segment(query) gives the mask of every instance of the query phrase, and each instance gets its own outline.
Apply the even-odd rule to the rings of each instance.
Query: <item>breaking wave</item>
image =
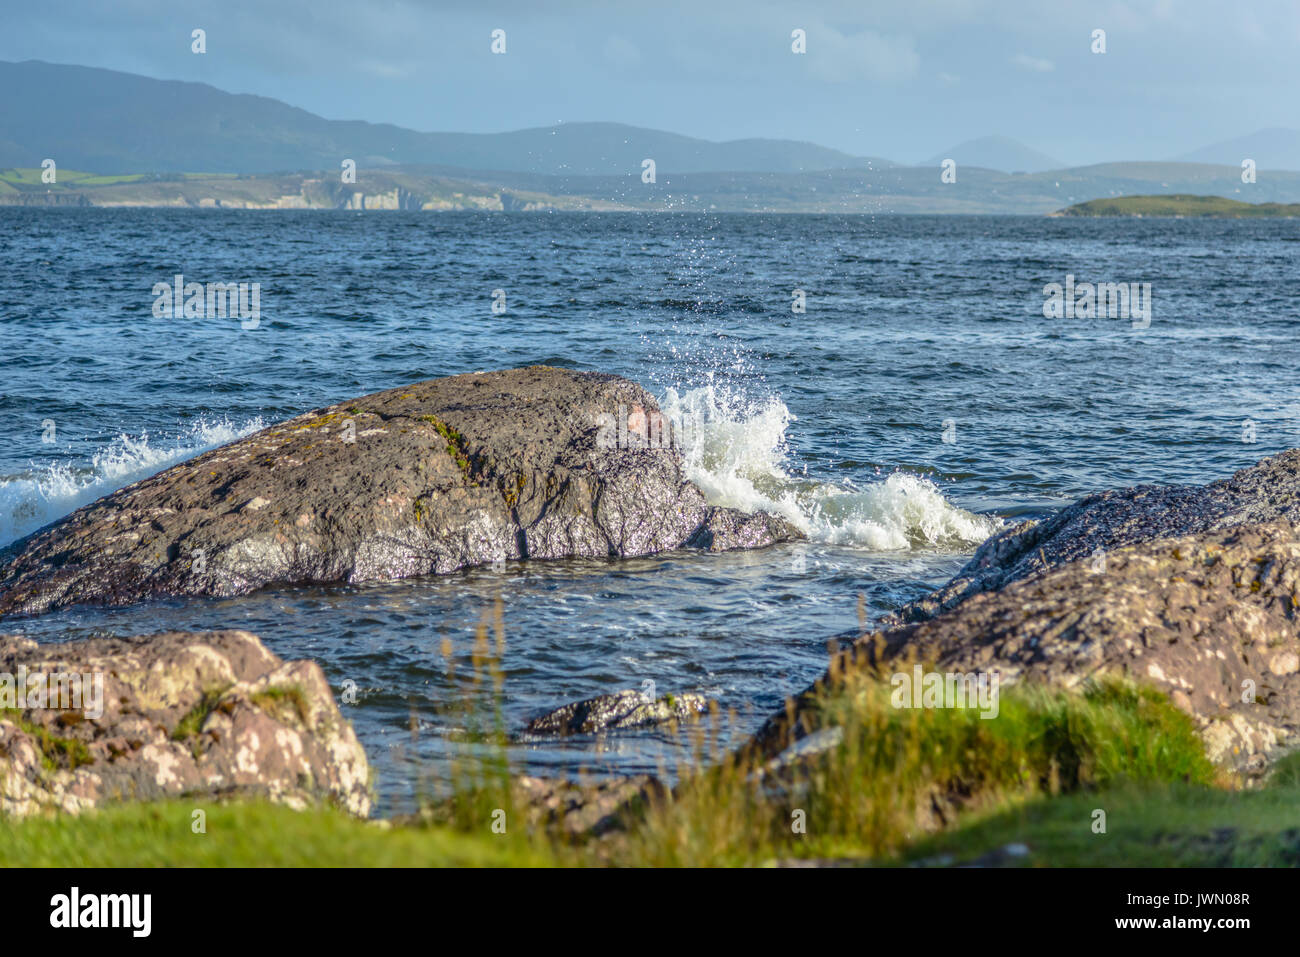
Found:
[[[788,519],[814,541],[861,546],[873,550],[967,548],[984,540],[1002,525],[999,518],[974,514],[950,503],[932,481],[908,472],[895,472],[877,482],[860,487],[850,482],[823,482],[791,470],[786,429],[795,418],[779,398],[771,397],[756,403],[712,385],[681,392],[669,387],[660,406],[677,430],[689,478],[700,487],[711,504],[771,512]]]
[[[134,437],[123,434],[93,454],[88,462],[58,462],[24,473],[0,477],[0,547],[19,539],[96,499],[202,452],[250,434],[264,427],[260,417],[239,424],[224,420],[199,422],[176,438],[155,443],[147,433]]]

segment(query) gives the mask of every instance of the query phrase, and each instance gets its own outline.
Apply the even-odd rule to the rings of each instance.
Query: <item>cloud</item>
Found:
[[[824,24],[807,26],[807,55],[810,71],[815,77],[831,83],[841,83],[859,80],[897,81],[911,78],[917,74],[921,62],[910,37],[882,35],[868,30],[846,34]]]
[[[1022,69],[1034,72],[1050,72],[1054,70],[1055,66],[1054,62],[1047,59],[1035,57],[1023,53],[1017,55],[1011,59],[1011,63]]]

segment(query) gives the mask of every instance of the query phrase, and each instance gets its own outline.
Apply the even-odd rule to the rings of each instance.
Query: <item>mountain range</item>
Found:
[[[1207,146],[1171,161],[1112,163],[1075,168],[1003,135],[961,142],[915,166],[876,156],[856,156],[807,141],[752,139],[719,142],[615,123],[583,122],[498,133],[423,132],[359,120],[330,120],[268,97],[228,93],[203,83],[157,79],[105,69],[32,61],[0,63],[0,189],[0,202],[44,202],[46,189],[26,172],[54,157],[60,171],[84,171],[81,194],[50,198],[75,204],[266,205],[365,205],[353,193],[315,185],[337,180],[346,158],[399,208],[518,208],[634,208],[937,212],[1047,212],[1084,200],[1142,193],[1205,193],[1258,202],[1300,202],[1300,173],[1266,172],[1300,168],[1300,131],[1276,128]],[[178,175],[262,177],[263,185],[238,192],[227,181]],[[1239,164],[1253,158],[1262,174],[1243,194]],[[948,158],[958,163],[957,184],[940,183],[939,165]],[[656,162],[656,183],[641,183],[642,161],[650,157]],[[184,188],[167,191],[158,181],[184,181]]]
[[[575,123],[500,133],[419,132],[388,124],[326,119],[268,97],[227,93],[203,83],[161,80],[104,69],[29,61],[0,63],[0,166],[30,167],[51,156],[62,166],[108,174],[162,172],[265,173],[290,170],[337,169],[346,157],[361,167],[419,164],[477,170],[563,175],[614,175],[640,169],[644,158],[654,158],[660,169],[678,172],[791,172],[887,165],[887,161],[855,156],[811,143],[774,139],[753,139],[717,142],[614,123]]]

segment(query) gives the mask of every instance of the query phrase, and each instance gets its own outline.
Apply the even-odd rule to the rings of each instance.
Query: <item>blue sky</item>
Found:
[[[226,90],[271,96],[330,118],[391,122],[416,129],[491,132],[570,121],[609,120],[716,139],[758,136],[804,139],[856,153],[914,163],[967,139],[993,134],[1007,135],[1073,165],[1117,159],[1163,159],[1265,127],[1300,127],[1294,92],[1300,84],[1300,1],[1238,3],[1035,0],[911,0],[808,3],[715,0],[632,2],[371,0],[65,0],[51,4],[6,2],[0,60],[38,59],[112,68],[168,79],[200,80]],[[790,34],[795,27],[807,31],[807,54],[792,54]],[[207,30],[207,54],[190,53],[190,32]],[[491,31],[506,30],[507,54],[491,54]],[[1090,52],[1092,30],[1106,30],[1107,53]]]

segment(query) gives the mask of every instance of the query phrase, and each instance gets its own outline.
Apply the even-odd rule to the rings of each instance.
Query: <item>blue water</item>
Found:
[[[999,522],[1043,514],[1090,491],[1145,481],[1205,482],[1300,442],[1297,327],[1300,221],[1086,220],[1021,217],[891,217],[770,215],[394,213],[0,209],[0,545],[177,459],[315,406],[429,377],[542,362],[633,377],[700,426],[690,472],[715,502],[780,510],[810,532],[809,544],[727,555],[673,554],[647,559],[516,564],[421,581],[270,591],[238,599],[163,602],[116,610],[76,609],[0,625],[41,640],[178,628],[242,627],[258,633],[279,655],[318,659],[338,692],[355,681],[359,702],[345,706],[376,768],[381,812],[404,810],[461,746],[474,629],[500,599],[506,630],[504,716],[513,730],[542,708],[651,679],[659,691],[700,691],[739,711],[739,735],[822,671],[826,637],[857,626],[859,594],[873,617],[945,580]],[[666,731],[519,744],[510,757],[534,773],[655,769],[683,758],[682,739]],[[246,331],[236,319],[154,319],[152,287],[180,273],[188,280],[261,283],[261,324]],[[1043,286],[1069,274],[1079,282],[1151,282],[1155,306],[1149,329],[1111,318],[1043,319]],[[794,289],[806,292],[806,313],[791,312]],[[506,313],[491,311],[496,289],[505,291]],[[1242,441],[1244,419],[1253,421],[1256,442]],[[453,673],[438,648],[451,640]]]

